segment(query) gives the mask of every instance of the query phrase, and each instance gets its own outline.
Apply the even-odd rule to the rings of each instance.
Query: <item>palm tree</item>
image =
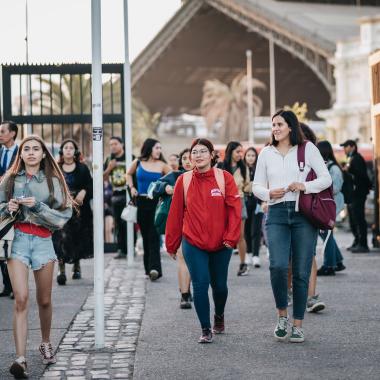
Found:
[[[42,100],[39,91],[34,91],[32,95],[33,103],[33,109],[42,109],[42,114],[78,114],[82,113],[87,114],[91,114],[91,76],[88,74],[81,77],[77,75],[64,75],[60,77],[61,82],[43,76],[37,78],[42,89]],[[132,145],[139,148],[145,138],[155,136],[160,119],[160,114],[151,114],[149,110],[140,99],[132,98]],[[120,76],[116,76],[114,79],[110,78],[103,83],[103,113],[112,114],[111,103],[111,97],[113,93],[114,112],[121,113],[122,102],[121,95],[121,85]],[[67,124],[63,125],[62,139],[70,137],[74,138],[83,149],[85,155],[89,157],[91,150],[91,146],[92,136],[91,125],[85,125],[83,128],[81,124]],[[106,125],[104,128],[104,141],[108,141],[112,134],[112,129]],[[51,139],[52,129],[48,128],[43,131],[45,140]],[[121,134],[121,124],[116,132]],[[52,101],[50,105],[50,98]]]
[[[221,122],[221,126],[218,131],[218,137],[225,142],[232,140],[247,140],[248,136],[247,105],[247,76],[243,73],[239,73],[233,80],[230,86],[216,79],[206,81],[203,88],[203,95],[201,103],[201,114],[204,116],[209,134],[211,133],[212,129],[217,122]],[[259,116],[262,110],[262,100],[253,92],[253,115]],[[266,90],[265,84],[256,78],[252,78],[252,90],[261,89]]]

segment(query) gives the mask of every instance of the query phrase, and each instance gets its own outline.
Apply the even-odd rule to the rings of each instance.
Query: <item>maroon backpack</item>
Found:
[[[331,230],[335,227],[336,213],[336,206],[333,195],[333,190],[332,185],[330,187],[318,193],[305,194],[304,192],[300,192],[299,203],[299,210],[309,221],[313,225],[319,229],[324,230]],[[297,156],[299,170],[303,173],[305,166],[305,149],[308,142],[308,140],[302,144],[298,145]],[[318,177],[312,168],[306,178],[306,182],[311,181]]]

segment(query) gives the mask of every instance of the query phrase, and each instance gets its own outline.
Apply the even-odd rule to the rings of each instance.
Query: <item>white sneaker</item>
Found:
[[[252,265],[252,253],[246,253],[245,258],[245,264],[250,265],[248,266]]]
[[[259,257],[257,256],[253,256],[252,261],[253,261],[253,265],[255,268],[259,268],[261,266],[261,262]]]

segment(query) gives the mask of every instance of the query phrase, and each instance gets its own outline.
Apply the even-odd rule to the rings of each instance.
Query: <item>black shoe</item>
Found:
[[[368,246],[357,245],[356,247],[355,245],[355,247],[351,249],[351,253],[369,253],[370,251],[368,247]]]
[[[67,280],[66,275],[65,273],[59,273],[57,277],[57,281],[58,285],[65,285]]]
[[[192,305],[190,301],[190,294],[188,293],[183,293],[181,297],[180,306],[181,309],[191,309],[192,307]]]
[[[27,364],[25,360],[25,359],[18,358],[11,366],[10,369],[10,373],[17,379],[28,379]]]
[[[322,266],[317,272],[317,276],[335,276],[335,272],[334,268],[330,267]]]
[[[237,273],[238,276],[246,276],[248,273],[248,268],[247,264],[243,263],[241,265],[240,263],[239,269]]]
[[[346,268],[342,262],[340,262],[340,264],[339,262],[335,268],[334,267],[335,272],[337,272],[345,270]]]
[[[8,290],[2,290],[4,291],[0,293],[0,297],[7,297],[11,295],[12,291]]]
[[[72,275],[72,279],[75,280],[81,279],[81,272],[79,271],[74,271]]]
[[[350,251],[358,245],[358,243],[354,241],[351,246],[350,246],[346,248],[349,252]]]

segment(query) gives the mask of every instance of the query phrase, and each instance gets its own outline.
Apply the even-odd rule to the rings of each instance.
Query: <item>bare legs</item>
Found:
[[[27,266],[17,259],[8,260],[8,268],[15,296],[13,324],[13,330],[17,356],[25,356],[26,351],[27,333],[27,322],[29,294],[28,280],[29,270]],[[54,262],[50,262],[39,270],[34,272],[36,287],[37,300],[39,311],[42,340],[44,342],[49,342],[51,325],[52,314],[51,295],[54,266]]]
[[[241,264],[243,264],[245,263],[246,251],[246,242],[244,236],[244,226],[245,222],[246,221],[242,220],[241,225],[241,230],[240,237],[239,241],[237,245],[238,250]]]
[[[40,323],[42,339],[42,342],[50,342],[50,335],[52,315],[52,305],[51,300],[52,284],[54,268],[54,262],[48,262],[44,267],[37,271],[34,271],[34,274],[36,286],[36,297],[39,310]]]
[[[14,306],[13,327],[13,332],[15,343],[17,357],[24,356],[26,352],[27,330],[28,303],[29,297],[28,279],[29,271],[28,267],[20,261],[12,259],[14,260],[8,260],[8,269],[10,276],[15,298]]]
[[[188,293],[189,293],[190,285],[190,281],[191,281],[189,272],[186,264],[181,250],[180,249],[177,253],[178,269],[178,280],[181,293],[181,294]]]
[[[317,277],[317,267],[316,258],[314,255],[312,265],[310,278],[309,281],[308,296],[315,296],[316,291]]]

